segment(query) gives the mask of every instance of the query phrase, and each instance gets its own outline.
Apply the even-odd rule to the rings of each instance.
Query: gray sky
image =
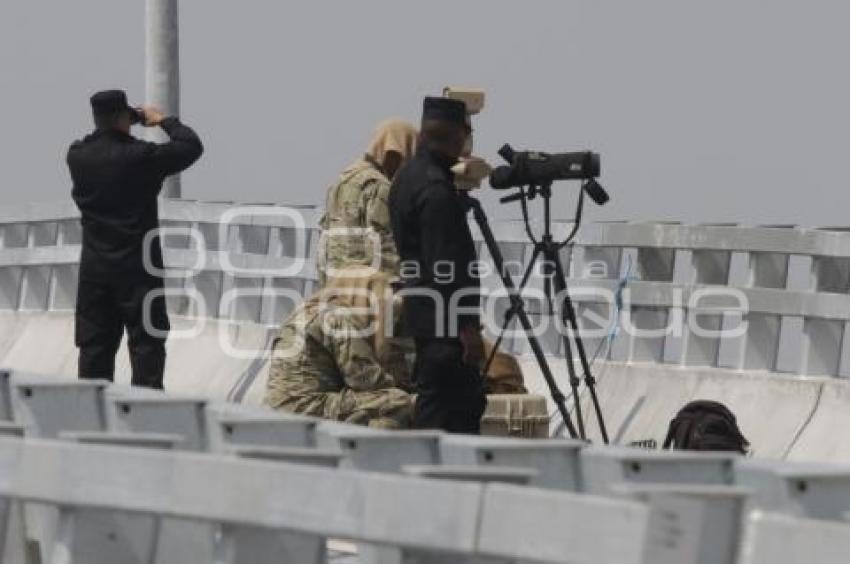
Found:
[[[375,122],[392,115],[417,120],[422,96],[454,83],[486,88],[488,105],[476,121],[476,152],[497,163],[496,149],[507,140],[516,147],[556,151],[594,149],[603,155],[603,181],[613,198],[607,207],[588,210],[589,219],[675,219],[685,221],[787,222],[808,225],[849,224],[846,164],[850,150],[849,3],[843,0],[693,1],[674,0],[538,1],[448,0],[268,1],[183,0],[181,7],[182,118],[202,135],[208,152],[184,178],[184,196],[197,199],[317,204],[340,169],[363,151]],[[68,199],[70,184],[63,158],[67,144],[91,128],[87,97],[98,88],[123,87],[138,102],[144,93],[144,1],[101,0],[4,0],[0,5],[0,70],[4,131],[0,139],[0,203]],[[563,218],[571,214],[572,184],[562,184],[555,212]],[[490,192],[482,195],[493,216],[518,216],[516,207],[498,205]]]

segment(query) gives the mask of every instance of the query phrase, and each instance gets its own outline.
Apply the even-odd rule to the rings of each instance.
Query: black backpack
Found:
[[[750,444],[739,429],[734,414],[722,403],[705,400],[698,400],[687,403],[670,423],[667,435],[663,444],[664,449],[708,451],[733,451],[746,454]]]

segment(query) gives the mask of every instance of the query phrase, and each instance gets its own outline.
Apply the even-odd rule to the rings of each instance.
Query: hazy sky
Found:
[[[713,0],[461,1],[342,0],[338,1],[182,0],[181,11],[182,118],[201,134],[207,149],[204,159],[183,177],[185,198],[317,204],[340,169],[364,150],[374,123],[388,116],[418,119],[422,96],[454,83],[486,88],[488,105],[475,123],[477,153],[497,163],[496,149],[502,144],[553,151],[591,149],[603,154],[603,181],[613,198],[607,207],[588,210],[590,219],[675,219],[688,222],[737,221],[749,223],[850,224],[847,162],[850,155],[850,75],[848,71],[850,4],[845,0]],[[0,4],[0,87],[4,125],[0,143],[0,203],[68,199],[70,184],[63,158],[67,144],[91,128],[87,96],[99,88],[122,87],[139,103],[144,93],[144,0],[3,0]],[[556,214],[569,216],[574,187],[564,183]],[[491,194],[482,194],[492,215],[517,215],[517,208],[498,205]]]

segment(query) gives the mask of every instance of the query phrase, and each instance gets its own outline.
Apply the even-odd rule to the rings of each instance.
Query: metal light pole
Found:
[[[178,0],[146,0],[146,69],[145,73],[146,95],[146,102],[159,108],[168,116],[179,115],[180,86],[179,81],[179,35]],[[181,198],[180,175],[173,175],[166,180],[162,193],[165,198]],[[149,140],[160,142],[165,139],[164,133],[157,128],[148,129],[147,136]]]

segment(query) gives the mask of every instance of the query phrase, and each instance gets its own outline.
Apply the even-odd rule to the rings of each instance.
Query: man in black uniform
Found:
[[[414,426],[421,428],[436,428],[459,433],[478,433],[486,402],[480,370],[481,355],[479,282],[475,272],[476,252],[466,217],[467,209],[456,190],[451,169],[462,153],[469,130],[464,102],[447,98],[425,98],[419,148],[415,156],[399,170],[392,184],[389,197],[392,230],[401,261],[403,308],[402,324],[405,334],[416,339],[416,360],[414,376],[418,394],[415,407]]]
[[[163,265],[160,242],[156,234],[159,227],[157,199],[165,177],[185,170],[200,157],[204,149],[196,133],[174,117],[167,117],[153,107],[130,108],[123,90],[101,91],[92,96],[91,102],[96,128],[94,132],[69,147],[67,161],[73,182],[72,196],[81,212],[83,233],[76,312],[75,341],[79,351],[79,377],[113,380],[114,358],[126,327],[132,370],[132,385],[162,389],[165,358],[165,340],[170,326],[162,293],[163,282],[160,276]],[[139,122],[148,127],[160,126],[171,137],[169,142],[158,144],[141,141],[130,135],[130,125]]]

